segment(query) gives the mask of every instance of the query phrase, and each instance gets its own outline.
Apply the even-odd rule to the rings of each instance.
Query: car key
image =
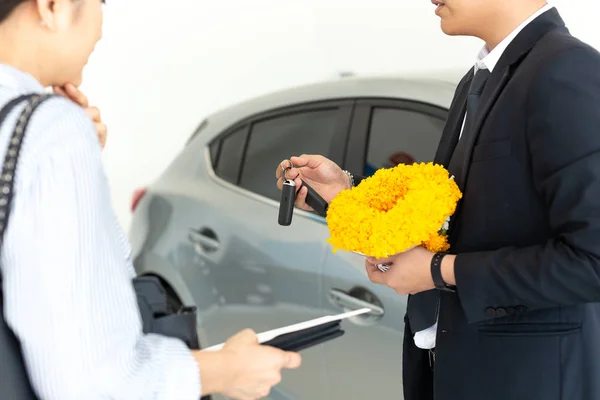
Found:
[[[306,182],[302,181],[302,186],[299,188],[305,187],[307,188],[306,203],[308,205],[318,214],[323,217],[325,217],[327,213],[328,205],[329,205],[313,188],[309,186]]]
[[[278,221],[279,225],[285,226],[289,226],[291,224],[294,210],[294,204],[296,196],[296,183],[292,180],[285,179],[285,171],[284,173],[284,179],[281,196],[280,202],[279,213]]]
[[[320,216],[325,217],[327,213],[328,204],[312,187],[302,180],[300,188],[297,189],[294,181],[287,179],[286,174],[287,170],[293,168],[293,165],[290,160],[289,167],[282,166],[282,175],[283,181],[279,212],[278,223],[283,226],[287,226],[291,225],[297,192],[303,187],[307,187],[306,204],[309,206]]]

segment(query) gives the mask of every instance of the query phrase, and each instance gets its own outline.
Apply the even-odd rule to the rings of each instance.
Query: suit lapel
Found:
[[[440,164],[447,168],[459,137],[466,110],[466,104],[469,86],[473,77],[473,69],[461,80],[457,88],[456,93],[449,111],[448,118],[443,131],[434,160],[435,163]]]

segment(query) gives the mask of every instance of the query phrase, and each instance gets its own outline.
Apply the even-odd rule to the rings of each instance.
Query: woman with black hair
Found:
[[[238,399],[254,399],[266,395],[279,380],[282,368],[297,368],[300,363],[300,355],[260,345],[253,331],[245,331],[231,338],[220,352],[191,351],[180,339],[143,333],[132,279],[135,275],[130,259],[129,245],[111,207],[109,187],[101,160],[101,150],[106,131],[96,109],[88,107],[86,98],[77,90],[82,78],[82,71],[102,32],[102,0],[0,0],[0,108],[8,104],[16,105],[9,113],[0,117],[0,160],[5,160],[0,181],[0,226],[4,226],[0,257],[3,321],[17,340],[31,386],[38,398],[67,400],[120,399],[198,399],[202,394],[219,393]],[[10,370],[3,355],[0,370],[0,397],[12,400]],[[14,100],[36,93],[37,108]],[[64,96],[44,97],[46,87],[51,87]]]

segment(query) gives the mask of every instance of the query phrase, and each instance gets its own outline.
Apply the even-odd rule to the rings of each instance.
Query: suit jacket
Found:
[[[591,400],[600,399],[600,228],[600,54],[570,35],[557,11],[553,9],[542,15],[525,28],[508,47],[493,72],[483,93],[473,134],[467,136],[467,150],[457,182],[463,191],[463,198],[454,218],[451,235],[452,252],[457,254],[455,269],[457,293],[441,293],[434,384],[435,400]],[[457,103],[451,111],[445,135],[461,126],[468,76],[457,92]],[[449,154],[442,139],[439,154]]]
[[[455,179],[464,194],[450,229],[451,252],[457,254],[455,262],[457,293],[440,292],[434,383],[435,400],[598,400],[600,394],[600,53],[571,36],[556,10],[552,9],[529,24],[509,45],[490,77],[481,98],[474,130],[464,137],[468,148]],[[449,162],[455,146],[449,138],[461,129],[472,70],[458,87],[436,158],[446,166]],[[407,381],[406,371],[423,367],[405,361],[405,400],[420,398],[406,388],[418,387],[420,383]],[[413,342],[410,325],[404,340]]]

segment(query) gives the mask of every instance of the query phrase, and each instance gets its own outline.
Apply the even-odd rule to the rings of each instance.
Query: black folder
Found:
[[[287,351],[292,351],[297,352],[334,339],[344,335],[345,331],[341,329],[341,321],[338,320],[297,331],[281,335],[262,344],[274,347]]]
[[[342,321],[348,318],[365,314],[372,311],[368,307],[363,309],[355,310],[336,315],[322,317],[296,324],[260,333],[257,336],[261,344],[281,349],[287,351],[292,351],[297,352],[332,340],[343,336],[345,333],[341,326]],[[215,351],[223,348],[224,343],[205,348],[204,351]]]

